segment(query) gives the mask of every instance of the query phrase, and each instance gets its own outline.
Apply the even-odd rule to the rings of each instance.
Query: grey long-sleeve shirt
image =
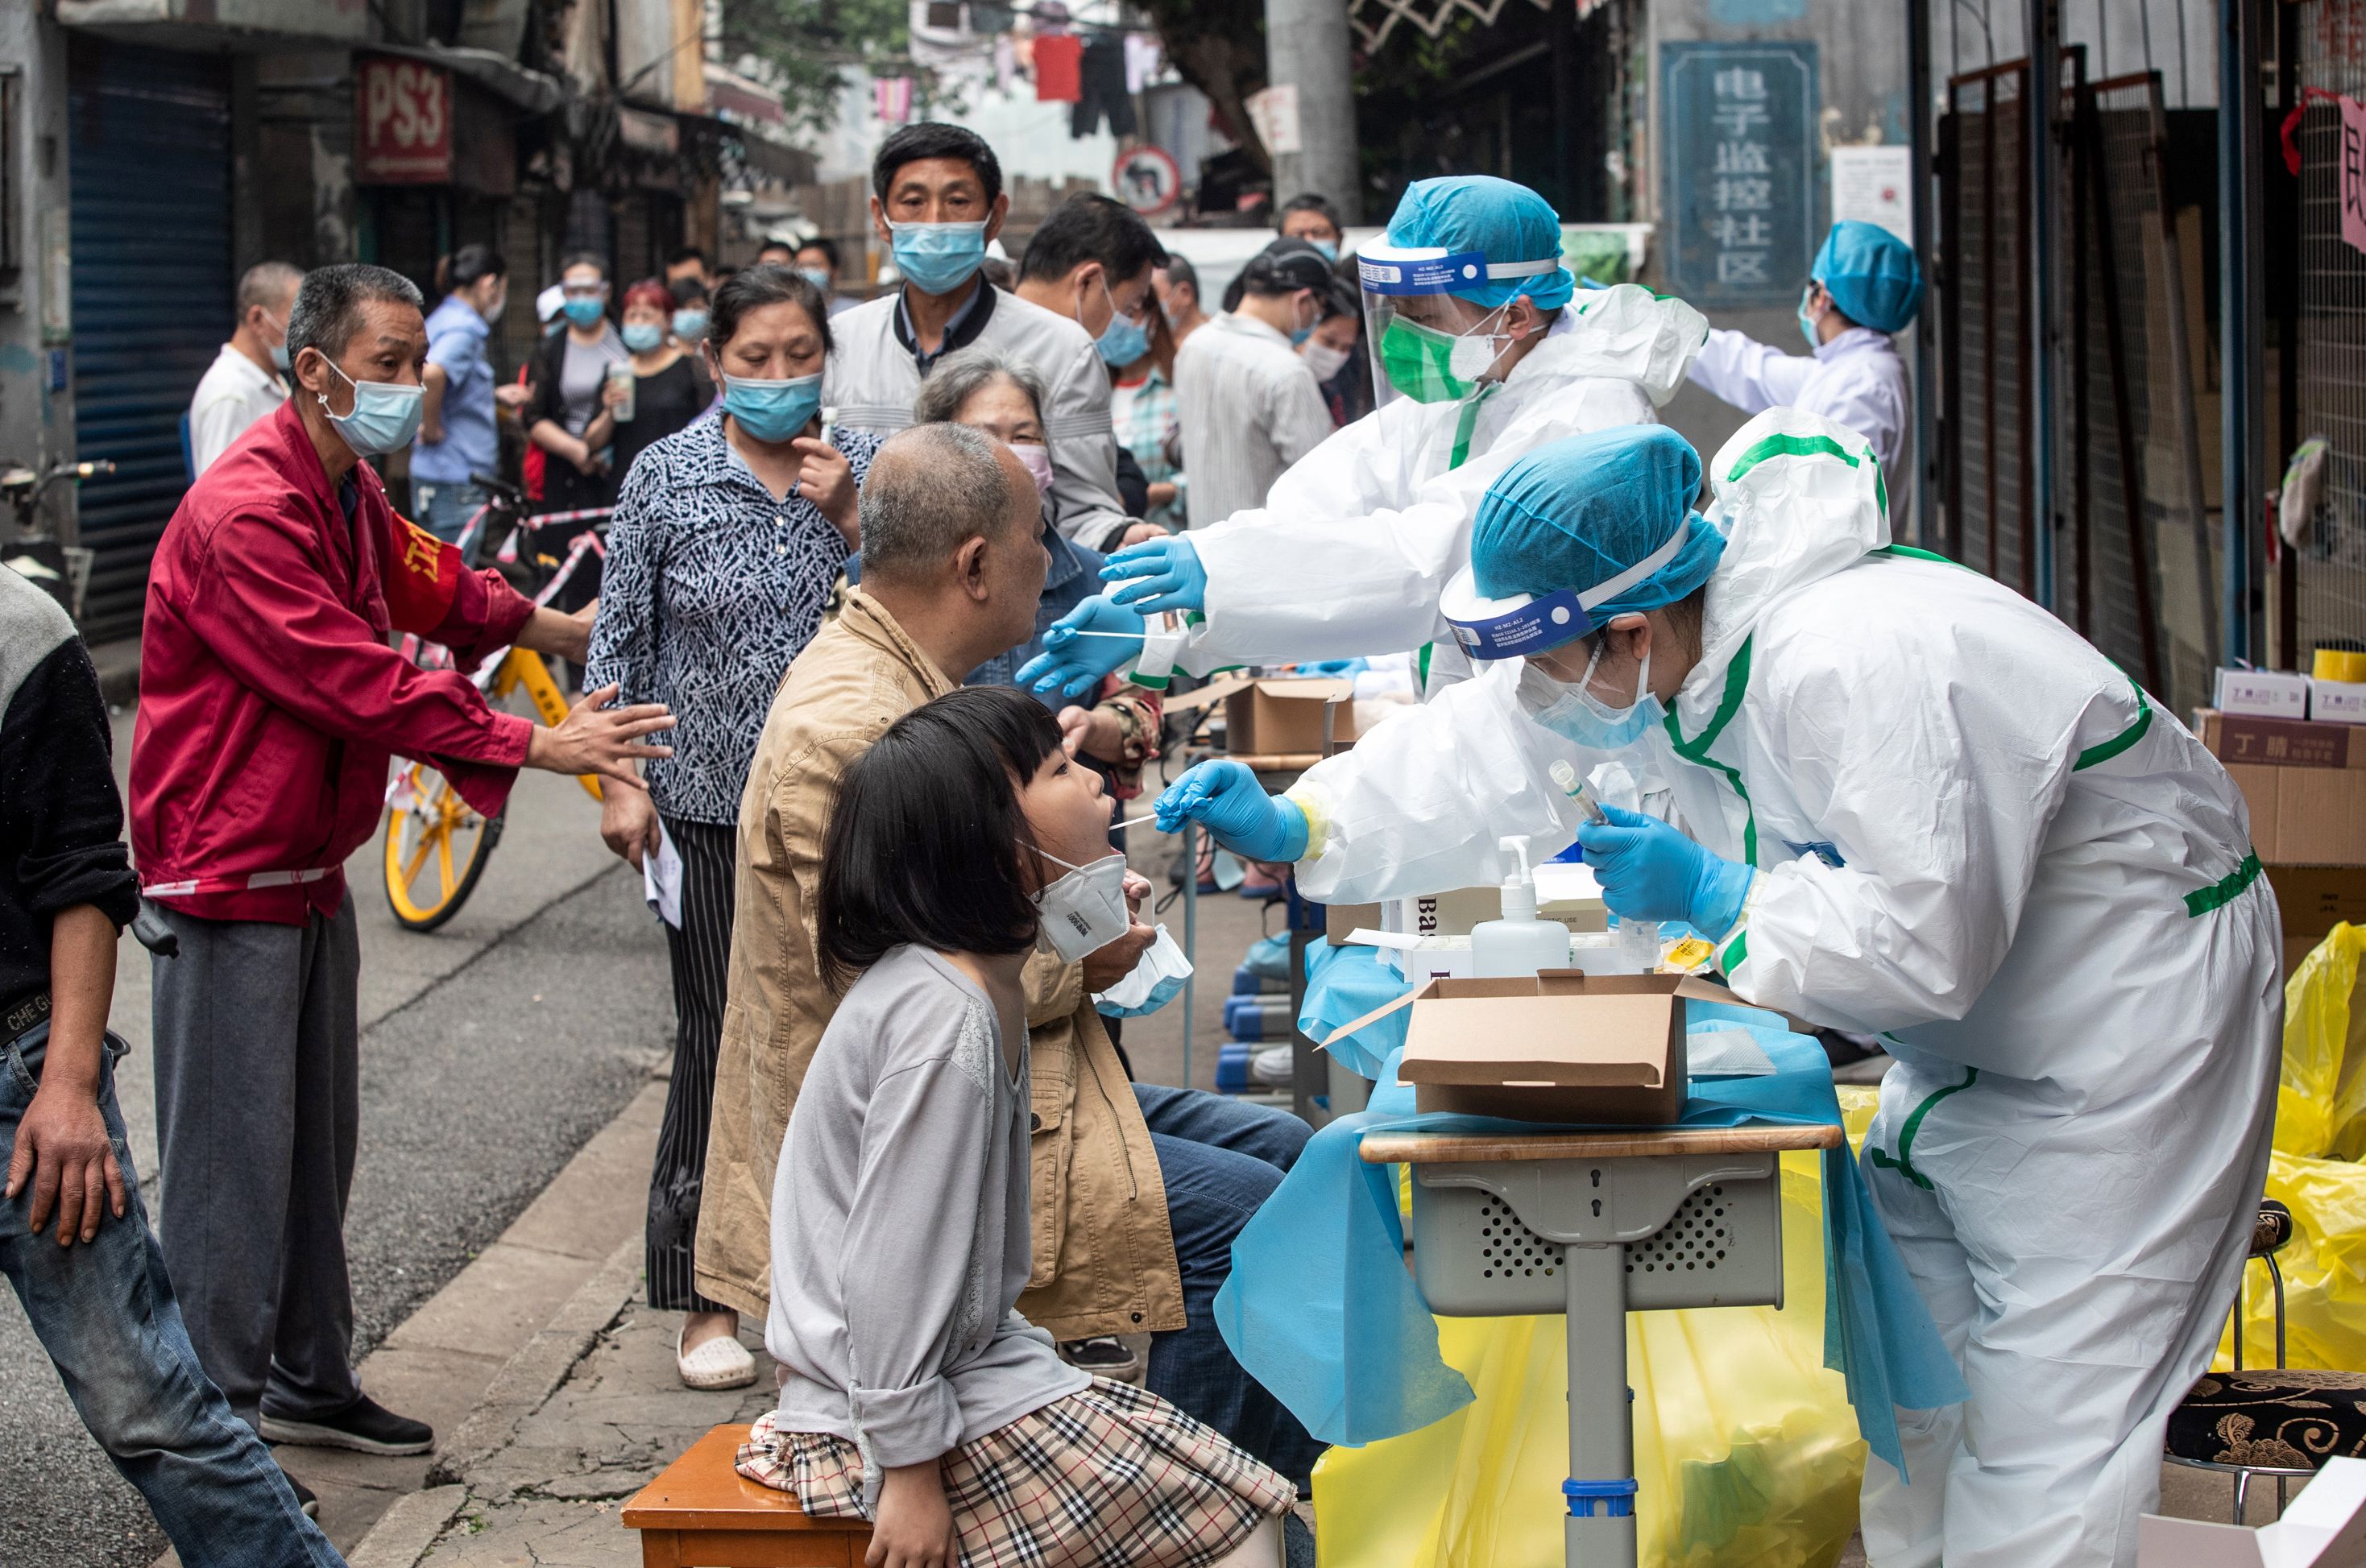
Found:
[[[771,1227],[772,1291],[766,1345],[785,1372],[777,1422],[783,1430],[828,1432],[858,1444],[872,1496],[883,1468],[928,1462],[1089,1384],[1089,1376],[1060,1361],[1051,1337],[1014,1311],[1030,1272],[1028,1076],[1024,1048],[1015,1076],[1007,1067],[995,1010],[982,990],[941,955],[910,945],[892,950],[851,986],[823,1036],[791,1115],[774,1184]]]

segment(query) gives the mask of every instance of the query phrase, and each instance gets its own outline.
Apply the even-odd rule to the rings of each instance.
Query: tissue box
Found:
[[[2313,677],[2310,680],[2310,716],[2312,720],[2350,724],[2366,724],[2366,684],[2318,679]]]
[[[2223,712],[2301,721],[2307,716],[2310,678],[2296,673],[2250,670],[2219,667],[2215,678],[2215,707]]]

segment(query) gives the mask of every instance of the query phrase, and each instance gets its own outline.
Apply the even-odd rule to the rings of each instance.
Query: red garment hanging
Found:
[[[1033,47],[1037,101],[1076,104],[1081,99],[1081,60],[1084,45],[1081,38],[1073,34],[1036,37]]]

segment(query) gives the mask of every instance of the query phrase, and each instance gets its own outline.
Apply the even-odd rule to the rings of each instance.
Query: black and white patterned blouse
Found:
[[[620,684],[622,702],[665,702],[678,718],[677,728],[662,736],[675,755],[644,765],[653,802],[665,816],[732,826],[770,703],[791,661],[818,630],[828,599],[849,553],[839,532],[810,501],[793,496],[776,500],[727,443],[719,413],[710,412],[640,454],[623,487],[611,528],[599,610],[590,645],[586,688]],[[831,436],[861,485],[879,443],[872,433],[840,430]]]

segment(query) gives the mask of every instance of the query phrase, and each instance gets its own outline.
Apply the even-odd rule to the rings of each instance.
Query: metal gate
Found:
[[[2288,655],[2304,671],[2316,645],[2366,647],[2366,256],[2343,241],[2339,191],[2342,117],[2339,105],[2315,97],[2320,92],[2366,99],[2366,4],[2360,0],[2313,0],[2294,10],[2300,99],[2298,125],[2286,140],[2300,152],[2296,319],[2285,352],[2298,355],[2297,410],[2282,437],[2287,451],[2300,439],[2320,436],[2327,440],[2320,501],[2284,579],[2294,599],[2295,645]]]
[[[1947,114],[1941,122],[1940,454],[1944,548],[1955,558],[2034,597],[2040,548],[2054,551],[2054,610],[2161,700],[2181,708],[2205,700],[2216,604],[2176,223],[2162,196],[2166,128],[2157,72],[2088,83],[2083,47],[2064,50],[2048,176],[2062,220],[2048,267],[2059,318],[2056,407],[2038,409],[2029,370],[2040,337],[2029,290],[2034,200],[2026,140],[2030,62],[2011,60],[1949,79]],[[2035,516],[2035,442],[2055,440],[2060,476],[2055,517]]]
[[[73,360],[75,451],[81,459],[113,459],[116,475],[81,491],[80,542],[96,553],[84,610],[84,633],[93,643],[138,633],[153,547],[187,486],[178,421],[233,324],[228,70],[221,58],[121,46],[75,33],[69,44]]]

